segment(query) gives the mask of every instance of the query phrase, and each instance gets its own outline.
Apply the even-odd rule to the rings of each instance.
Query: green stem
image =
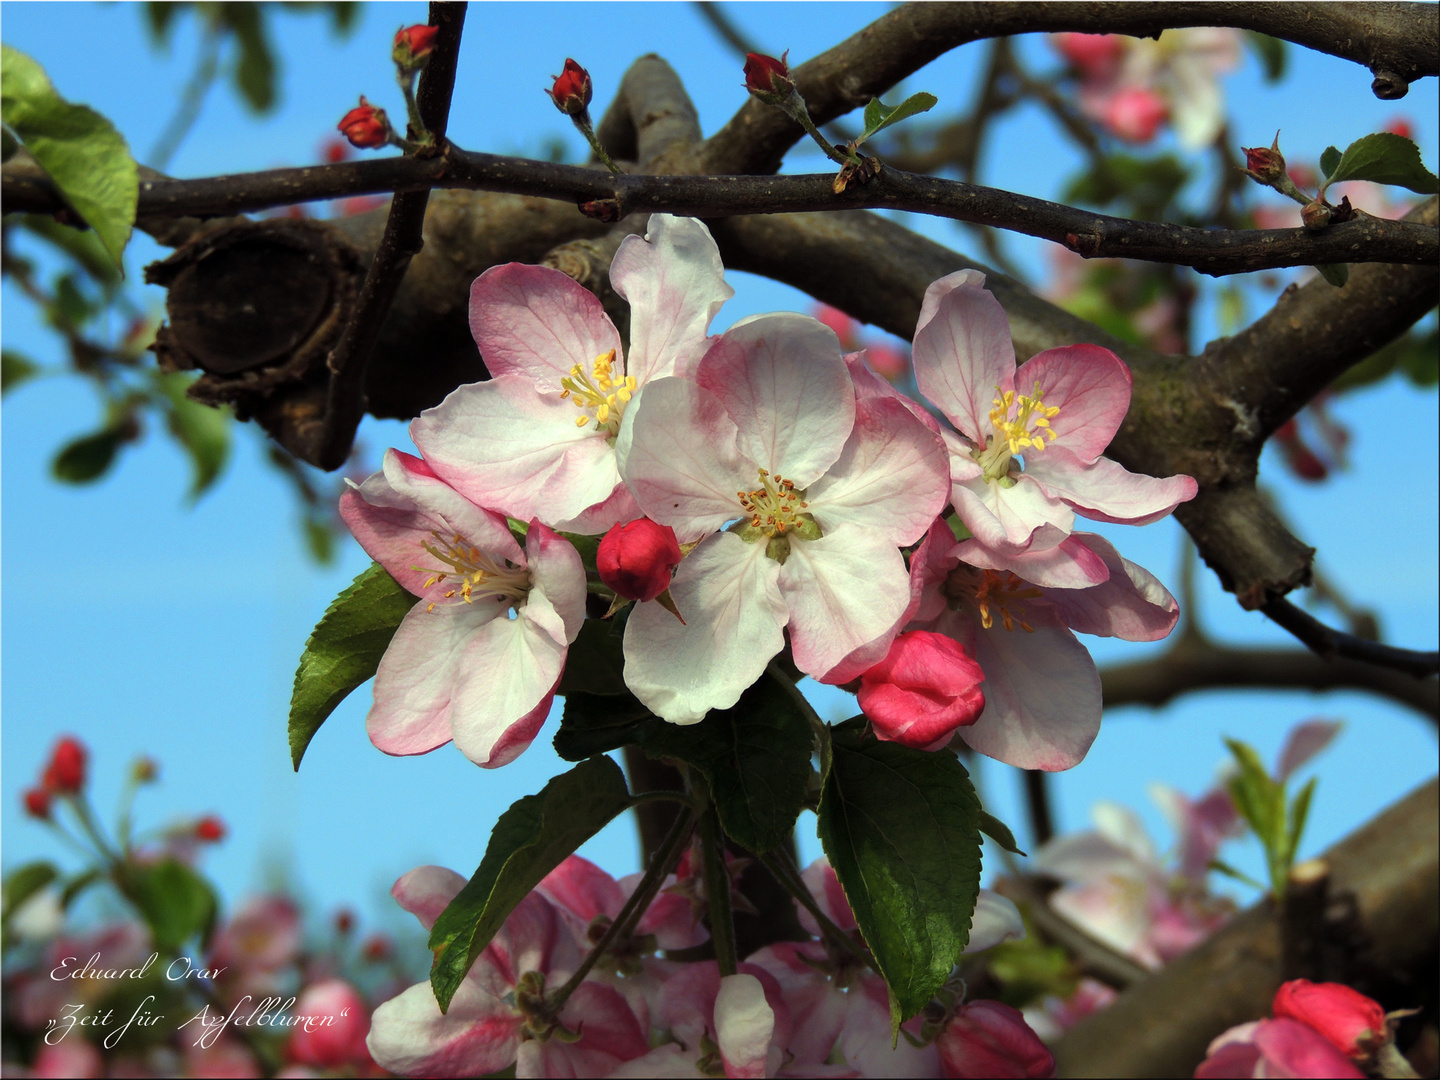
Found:
[[[83,793],[70,798],[71,804],[82,827],[103,858],[113,866],[119,866],[122,861],[120,857],[111,847],[99,830],[87,801]]]
[[[786,113],[799,123],[830,159],[843,166],[857,164],[859,159],[835,148],[818,129],[809,115],[807,106],[797,90],[785,107],[781,106]]]
[[[416,143],[423,145],[431,141],[428,130],[421,118],[414,90],[417,71],[407,71],[397,67],[397,77],[406,105],[410,130],[414,132]]]
[[[716,809],[712,802],[700,821],[700,827],[706,894],[709,910],[711,934],[721,977],[737,974],[738,962],[731,896],[731,884],[725,861],[724,839]]]
[[[576,127],[586,138],[592,150],[596,156],[612,174],[619,174],[623,171],[610,157],[599,141],[587,111],[583,111],[578,115],[571,116]]]
[[[788,858],[780,848],[775,852],[762,854],[757,857],[784,888],[814,917],[824,936],[879,974],[872,956],[858,945],[850,934],[846,933],[824,914],[805,885],[797,869],[789,864]]]

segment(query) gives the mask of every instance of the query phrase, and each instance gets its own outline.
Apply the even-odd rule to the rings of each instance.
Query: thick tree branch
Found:
[[[1069,31],[1155,36],[1168,27],[1227,26],[1258,31],[1365,65],[1376,75],[1376,91],[1383,96],[1402,96],[1411,80],[1440,73],[1440,34],[1432,5],[1413,3],[1334,3],[1303,5],[1281,2],[1172,2],[1167,4],[1010,2],[983,3],[911,3],[897,8],[831,49],[792,70],[816,122],[822,124],[864,104],[947,51],[971,41],[1017,33]],[[798,126],[778,111],[751,100],[705,144],[700,172],[774,173],[787,150],[804,135]]]
[[[1063,1035],[1054,1048],[1059,1075],[1109,1077],[1191,1076],[1209,1041],[1228,1027],[1268,1015],[1273,994],[1285,976],[1281,918],[1271,903],[1262,902],[1159,972],[1131,987],[1106,1009],[1083,1020]],[[1433,779],[1324,854],[1331,869],[1330,895],[1352,898],[1362,942],[1341,954],[1346,964],[1345,980],[1363,991],[1390,997],[1385,991],[1414,972],[1433,971],[1440,921],[1440,785]],[[1319,972],[1313,977],[1336,978],[1339,972]]]
[[[613,175],[581,167],[461,151],[451,146],[441,158],[408,157],[191,180],[149,180],[141,185],[139,217],[231,215],[299,202],[391,191],[421,192],[428,186],[496,191],[606,204],[613,221],[636,213],[665,212],[705,218],[868,208],[903,210],[1000,228],[1046,239],[1089,257],[1118,257],[1188,266],[1215,275],[1330,262],[1433,264],[1440,259],[1440,232],[1426,223],[1392,221],[1366,216],[1314,233],[1302,228],[1267,230],[1211,230],[1102,215],[1016,193],[888,168],[868,183],[835,195],[830,174],[770,177],[724,176]],[[695,113],[668,64],[648,56],[633,66],[626,79],[664,78],[657,72],[669,72],[679,96],[668,95],[674,108],[645,115],[639,143],[630,138],[636,130],[608,117],[605,126],[622,154],[633,147],[647,167],[667,167],[650,143],[674,148],[675,165],[684,167],[689,140],[681,137],[698,128]],[[43,212],[60,208],[59,194],[32,179],[5,173],[6,208]]]

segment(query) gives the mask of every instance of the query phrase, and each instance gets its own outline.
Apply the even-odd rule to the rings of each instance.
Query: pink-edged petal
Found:
[[[826,916],[841,929],[848,932],[858,928],[851,908],[835,873],[827,858],[822,856],[810,864],[802,873],[802,879],[816,904]],[[802,925],[815,936],[823,936],[818,924],[808,911],[802,908],[799,914]]]
[[[1343,727],[1343,722],[1318,719],[1299,723],[1290,730],[1277,760],[1275,776],[1276,780],[1283,783],[1297,770],[1328,746]]]
[[[576,988],[558,1018],[564,1027],[581,1035],[574,1043],[557,1039],[528,1041],[519,1048],[516,1077],[586,1078],[610,1075],[617,1066],[645,1055],[651,1049],[637,1019],[615,988],[588,980]]]
[[[435,606],[431,612],[422,601],[405,616],[381,659],[374,682],[374,703],[367,717],[367,731],[374,746],[391,755],[410,755],[426,753],[451,740],[453,701],[461,663],[478,636],[501,615],[503,609],[495,602]]]
[[[485,271],[471,286],[469,314],[471,331],[491,376],[515,375],[524,377],[540,390],[560,392],[560,380],[568,375],[577,363],[587,375],[595,358],[614,350],[620,358],[621,340],[597,297],[563,272],[547,267],[511,262]]]
[[[1096,534],[1076,533],[1070,540],[1082,543],[1106,563],[1110,575],[1104,583],[1082,588],[1059,588],[1048,591],[1045,596],[1073,631],[1134,641],[1158,640],[1168,635],[1176,624],[1179,614],[1177,601],[1152,574],[1122,557],[1109,542]]]
[[[982,447],[995,428],[988,417],[995,398],[1014,387],[1015,357],[1007,315],[993,294],[972,280],[959,283],[938,298],[932,318],[917,330],[913,343],[914,368],[920,392],[946,415],[960,432]]]
[[[657,949],[664,951],[690,948],[702,944],[709,939],[709,932],[699,920],[689,898],[661,890],[642,917],[637,927],[637,934],[655,934]],[[622,879],[621,884],[627,897],[637,887],[642,875],[634,874]],[[667,878],[666,886],[675,884],[675,877]]]
[[[411,436],[437,474],[472,501],[524,520],[536,516],[552,522],[566,521],[611,497],[620,480],[607,435],[590,424],[582,428],[574,422],[581,414],[570,400],[542,394],[522,375],[505,375],[489,381],[460,387],[411,423]]]
[[[1007,898],[987,889],[981,889],[971,923],[969,939],[964,950],[966,954],[980,951],[1009,940],[1021,940],[1025,938],[1026,932],[1023,920],[1016,905]]]
[[[1133,378],[1127,365],[1110,350],[1091,344],[1078,344],[1043,351],[1021,365],[1014,376],[1017,395],[1033,396],[1037,380],[1047,407],[1059,407],[1059,412],[1048,421],[1056,443],[1088,463],[1100,457],[1113,438],[1129,408]]]
[[[643,515],[631,492],[621,483],[614,490],[609,498],[588,508],[575,516],[567,519],[559,519],[554,522],[554,527],[563,531],[589,535],[601,535],[615,525],[631,521]]]
[[[1072,534],[1055,547],[1039,551],[1033,550],[1016,555],[1008,555],[991,550],[974,538],[960,542],[951,553],[969,565],[999,571],[1009,571],[1026,580],[1042,587],[1079,590],[1107,581],[1111,572],[1103,558]]]
[[[1020,768],[1060,771],[1081,762],[1099,730],[1101,714],[1100,679],[1088,651],[1052,616],[1045,620],[1035,611],[1026,617],[1034,627],[1033,633],[1005,630],[998,624],[986,631],[968,617],[954,612],[956,636],[967,645],[985,672],[986,707],[975,724],[960,730],[959,736],[976,751]]]
[[[938,310],[941,299],[960,287],[983,288],[987,276],[982,272],[973,268],[953,272],[931,283],[927,288],[922,300],[922,307],[917,320],[916,333],[918,333],[933,320]]]
[[[686,624],[657,604],[637,604],[629,618],[624,639],[625,681],[633,693],[654,713],[667,721],[684,724],[700,722],[709,710],[729,708],[760,675],[771,658],[784,647],[783,629],[789,613],[779,587],[780,565],[766,556],[764,543],[748,544],[732,532],[713,534],[682,561],[669,590]]]
[[[1323,1077],[1347,1080],[1365,1075],[1321,1034],[1305,1023],[1285,1017],[1261,1021],[1254,1033],[1253,1040],[1265,1060],[1267,1077]]]
[[[877,398],[857,405],[855,425],[839,459],[806,493],[810,513],[827,533],[845,524],[863,527],[899,546],[911,544],[920,537],[949,499],[948,454],[942,440],[918,421],[898,400]]]
[[[812,318],[790,312],[752,316],[736,323],[714,343],[694,371],[695,380],[718,397],[738,427],[740,451],[760,467],[785,476],[803,490],[825,473],[841,454],[855,421],[854,391],[834,331]]]
[[[1043,488],[1026,474],[1021,475],[1013,486],[1006,488],[978,477],[960,480],[955,467],[956,459],[952,451],[952,503],[958,515],[974,537],[987,547],[1002,554],[1021,554],[1033,550],[1045,550],[1061,543],[1073,528],[1074,513],[1066,504]]]
[[[498,767],[514,759],[529,745],[546,717],[565,662],[567,646],[534,618],[527,604],[514,619],[493,619],[470,643],[456,672],[457,684],[449,720],[455,744],[470,760],[483,767]],[[538,600],[532,593],[531,605]]]
[[[621,1080],[628,1078],[673,1078],[683,1080],[706,1078],[708,1074],[700,1071],[697,1064],[700,1055],[698,1045],[687,1050],[674,1043],[667,1043],[638,1058],[624,1064],[606,1074],[610,1078]]]
[[[902,1035],[892,1049],[888,995],[882,978],[865,973],[846,993],[847,1015],[835,1047],[857,1076],[883,1078],[920,1078],[945,1076],[936,1045],[914,1046]],[[913,1034],[918,1034],[918,1025],[912,1022],[904,1026]]]
[[[580,856],[572,854],[541,880],[536,889],[550,901],[578,918],[585,925],[598,915],[616,916],[623,905],[625,896],[619,883],[601,868]]]
[[[791,643],[796,667],[816,678],[827,674],[849,654],[898,626],[910,600],[909,574],[896,544],[882,535],[851,525],[842,525],[815,541],[792,540],[789,556],[779,570],[779,587],[789,611]]]
[[[660,379],[643,387],[625,412],[615,452],[622,476],[646,517],[674,528],[681,543],[694,541],[742,514],[737,492],[755,487],[758,482],[754,464],[744,459],[737,448],[738,429],[717,397],[688,379]]]
[[[391,894],[401,908],[415,916],[426,930],[431,929],[437,917],[466,884],[466,879],[454,871],[442,867],[427,865],[415,869],[402,876],[392,887]]]
[[[502,1070],[515,1060],[523,1017],[468,979],[461,982],[446,1013],[441,1013],[428,981],[414,986],[379,1006],[373,1015],[366,1046],[377,1064],[397,1075],[444,1077],[478,1076]]]
[[[578,636],[585,616],[586,576],[583,562],[573,545],[537,520],[531,520],[526,538],[526,555],[531,581],[531,589],[522,615],[531,618],[559,642],[568,645]]]
[[[1102,457],[1092,464],[1087,464],[1070,454],[1063,446],[1055,445],[1027,459],[1025,477],[1034,480],[1049,494],[1063,500],[1078,513],[1090,519],[1122,524],[1145,525],[1169,515],[1177,505],[1194,497],[1199,488],[1194,479],[1182,474],[1161,478],[1130,472],[1108,458]]]
[[[735,294],[725,280],[720,254],[706,226],[696,219],[657,214],[650,217],[645,238],[629,236],[621,244],[610,267],[610,279],[615,291],[629,302],[631,317],[630,348],[625,371],[642,385],[653,378],[685,374],[705,351],[709,325],[724,302]]]
[[[857,409],[869,401],[880,399],[898,401],[929,429],[937,435],[941,434],[941,427],[935,417],[918,402],[897,390],[889,381],[874,372],[867,362],[867,353],[863,351],[846,354],[844,358],[855,390]]]
[[[502,997],[510,993],[525,972],[536,971],[545,975],[550,986],[562,984],[579,964],[583,952],[567,928],[560,910],[541,895],[532,891],[524,897],[507,918],[501,929],[481,953],[468,978],[478,982],[493,994]]]
[[[722,977],[714,1006],[716,1037],[727,1077],[757,1078],[766,1076],[767,1059],[775,1026],[775,1016],[766,999],[764,987],[756,976],[744,973]]]

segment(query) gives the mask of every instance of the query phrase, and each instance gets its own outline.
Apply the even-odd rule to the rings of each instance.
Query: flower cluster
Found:
[[[572,985],[583,958],[617,916],[641,875],[616,881],[579,856],[571,855],[519,904],[479,958],[443,1014],[427,983],[418,984],[375,1010],[368,1044],[376,1063],[401,1075],[481,1076],[514,1066],[516,1076],[666,1077],[671,1076],[1054,1076],[1053,1058],[1017,1012],[997,1001],[954,1002],[942,1015],[908,1022],[894,1052],[890,1048],[890,1016],[885,982],[865,964],[864,944],[835,875],[822,859],[802,874],[813,903],[830,925],[824,934],[814,916],[801,908],[799,918],[815,939],[767,946],[750,955],[733,975],[722,976],[714,960],[684,964],[657,958],[654,951],[701,944],[707,937],[687,896],[694,884],[674,877],[630,935],[615,939],[600,962]],[[466,882],[456,873],[428,865],[401,877],[391,892],[427,929]],[[976,952],[1025,933],[1018,912],[1007,899],[982,891],[966,952]]]
[[[714,241],[700,222],[655,214],[645,237],[628,237],[613,260],[610,282],[630,307],[628,348],[595,296],[557,270],[517,263],[491,268],[471,287],[470,326],[492,379],[460,388],[411,424],[418,457],[391,450],[381,471],[345,495],[340,512],[363,547],[418,601],[380,663],[368,728],[376,746],[395,754],[425,753],[450,740],[487,768],[513,760],[538,733],[586,614],[586,593],[637,603],[624,614],[624,683],[652,714],[685,725],[733,705],[783,650],[799,671],[825,682],[857,685],[878,735],[920,747],[941,747],[957,729],[974,749],[1025,768],[1062,769],[1079,762],[1099,728],[1100,696],[1095,666],[1073,632],[1154,641],[1174,627],[1177,605],[1159,582],[1096,535],[1074,531],[1076,515],[1135,525],[1159,519],[1197,491],[1191,478],[1137,476],[1102,455],[1128,409],[1131,373],[1113,352],[1088,344],[1048,350],[1017,367],[1006,316],[975,270],[950,275],[928,289],[913,344],[918,387],[954,426],[947,427],[868,368],[863,352],[845,354],[834,330],[811,317],[781,312],[742,319],[718,337],[707,330],[731,292]],[[603,534],[598,563],[571,543]]]

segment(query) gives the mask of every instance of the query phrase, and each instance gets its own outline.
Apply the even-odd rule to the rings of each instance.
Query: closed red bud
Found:
[[[1270,184],[1287,176],[1287,169],[1285,159],[1278,149],[1278,138],[1276,143],[1269,148],[1260,147],[1242,148],[1246,156],[1246,171],[1260,183]]]
[[[337,933],[344,935],[348,935],[354,927],[355,922],[355,918],[354,914],[351,910],[342,908],[335,913],[334,918],[334,923]]]
[[[879,738],[919,749],[937,749],[946,743],[956,728],[975,723],[984,707],[984,696],[979,686],[985,676],[980,666],[955,639],[930,631],[911,631],[897,636],[884,660],[864,672],[856,699]]]
[[[36,818],[46,820],[50,818],[51,805],[53,797],[50,791],[43,788],[31,788],[24,793],[23,800],[27,813]]]
[[[359,106],[351,110],[342,118],[337,127],[350,143],[357,148],[375,148],[385,145],[388,139],[389,125],[384,110],[369,104],[362,94]]]
[[[786,60],[789,50],[778,59],[763,54],[747,53],[744,69],[746,89],[762,98],[785,98],[795,89]]]
[[[87,755],[84,745],[75,739],[67,737],[57,743],[43,775],[43,785],[50,793],[70,795],[78,794],[85,784]]]
[[[597,568],[603,583],[621,597],[643,601],[653,600],[669,587],[673,570],[681,561],[681,552],[673,530],[645,517],[627,523],[614,525],[601,540],[597,553]]]
[[[998,1001],[982,999],[963,1005],[935,1041],[945,1077],[957,1078],[1010,1077],[1019,1078],[1046,1078],[1056,1076],[1053,1056],[1019,1011]]]
[[[361,949],[362,955],[367,961],[376,962],[383,961],[391,955],[392,949],[389,939],[380,934],[376,934],[366,939]]]
[[[549,93],[558,110],[569,116],[578,116],[586,112],[593,95],[593,88],[589,73],[572,59],[567,58],[562,73],[556,77]]]
[[[1389,1041],[1389,1032],[1384,1010],[1380,1004],[1346,985],[1335,983],[1313,983],[1303,978],[1283,983],[1276,994],[1272,1008],[1274,1017],[1286,1017],[1305,1024],[1317,1032],[1344,1054],[1354,1059],[1366,1059],[1379,1046]]]
[[[222,819],[213,815],[208,815],[196,823],[194,832],[197,839],[203,842],[216,843],[224,839],[227,833],[227,829]]]
[[[1302,223],[1305,228],[1312,231],[1318,231],[1324,229],[1331,223],[1333,215],[1333,209],[1320,200],[1315,200],[1304,206],[1301,211]]]
[[[434,49],[438,28],[426,25],[416,25],[399,30],[395,36],[392,49],[392,56],[397,65],[407,69],[422,67]]]

